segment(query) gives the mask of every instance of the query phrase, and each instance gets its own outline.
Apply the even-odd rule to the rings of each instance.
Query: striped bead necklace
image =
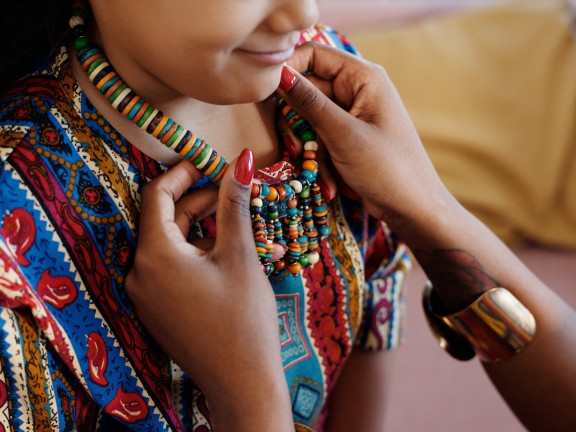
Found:
[[[255,244],[262,267],[267,275],[287,269],[293,275],[298,274],[303,266],[315,264],[319,259],[320,238],[329,235],[328,212],[316,180],[318,173],[316,135],[307,121],[298,115],[281,97],[277,95],[278,106],[292,130],[304,145],[303,164],[299,175],[294,175],[287,181],[272,185],[257,183],[252,184],[250,213]],[[73,44],[78,61],[92,83],[115,109],[139,127],[184,158],[188,159],[214,184],[218,186],[228,166],[227,162],[202,139],[151,105],[133,91],[116,72],[100,49],[91,43],[87,35],[85,23],[86,10],[82,1],[75,0],[70,24],[73,34]],[[287,250],[283,257],[272,262],[274,243],[282,244]]]

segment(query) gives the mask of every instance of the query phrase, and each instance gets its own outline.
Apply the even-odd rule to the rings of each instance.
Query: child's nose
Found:
[[[318,21],[318,6],[316,0],[283,0],[275,10],[269,16],[267,20],[268,26],[277,33],[285,33],[296,30],[304,30],[313,26]]]

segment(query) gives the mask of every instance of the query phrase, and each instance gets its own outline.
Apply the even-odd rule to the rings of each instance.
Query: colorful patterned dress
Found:
[[[0,430],[80,431],[167,430],[210,431],[210,417],[203,395],[188,376],[163,353],[143,329],[124,290],[124,281],[135,251],[141,187],[167,169],[132,146],[96,110],[75,82],[65,47],[49,63],[16,84],[0,102]],[[270,277],[276,294],[283,363],[291,395],[294,420],[322,430],[327,398],[353,347],[387,350],[397,345],[402,333],[403,287],[410,260],[407,252],[383,224],[368,217],[357,201],[340,195],[330,203],[331,236],[321,242],[321,261],[292,278],[286,271]],[[354,52],[352,48],[329,28],[319,27],[302,34],[302,40],[315,40]],[[295,170],[288,159],[258,173],[260,177],[273,182]],[[211,219],[196,227],[199,235],[209,235],[215,225]]]

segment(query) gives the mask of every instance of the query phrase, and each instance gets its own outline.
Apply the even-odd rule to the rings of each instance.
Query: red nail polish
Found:
[[[318,177],[316,180],[317,183],[320,188],[321,195],[325,203],[330,203],[333,197],[331,196],[331,192],[329,188],[322,178]]]
[[[283,137],[284,145],[289,155],[292,160],[296,160],[297,156],[297,150],[296,145],[292,139],[291,135],[287,133],[283,135]]]
[[[284,65],[282,69],[281,78],[279,88],[285,92],[290,91],[294,86],[298,80],[298,78],[296,75],[288,66]]]
[[[251,184],[253,178],[254,172],[254,166],[253,153],[251,149],[245,148],[241,153],[237,160],[235,169],[234,174],[235,179],[241,184],[246,186]]]

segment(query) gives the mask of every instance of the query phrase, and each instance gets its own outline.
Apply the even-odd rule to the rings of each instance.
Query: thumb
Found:
[[[217,233],[214,249],[220,253],[228,253],[245,254],[248,247],[256,256],[250,218],[250,201],[251,185],[254,172],[254,163],[252,149],[245,148],[241,153],[237,160],[230,165],[222,180],[218,195],[218,204],[216,212],[216,219]]]

